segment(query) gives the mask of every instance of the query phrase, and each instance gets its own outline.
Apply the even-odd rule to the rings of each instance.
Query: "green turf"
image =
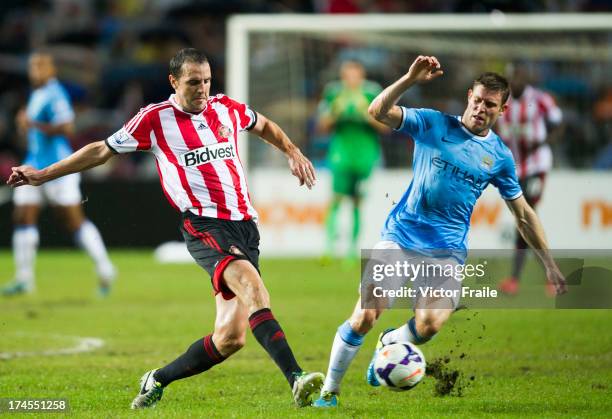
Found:
[[[526,417],[611,417],[612,409],[612,310],[463,310],[456,313],[442,332],[422,349],[428,359],[450,356],[450,366],[461,370],[466,385],[462,396],[435,397],[433,379],[429,378],[412,391],[403,394],[367,387],[363,376],[378,332],[383,328],[400,324],[408,317],[407,311],[393,310],[387,313],[365,342],[345,380],[339,409],[332,411],[294,408],[288,387],[281,374],[250,334],[245,348],[223,364],[199,376],[171,384],[155,411],[137,412],[136,416],[169,417],[448,417],[503,416]],[[207,275],[196,265],[157,265],[149,252],[119,251],[111,252],[121,276],[109,299],[96,298],[93,268],[84,255],[73,250],[61,252],[41,252],[38,262],[38,291],[34,295],[0,300],[0,352],[36,352],[73,346],[75,336],[104,338],[106,346],[93,352],[76,355],[32,356],[0,361],[0,397],[25,398],[68,398],[73,417],[133,417],[128,405],[137,392],[139,377],[147,370],[170,361],[196,339],[212,331],[215,309]],[[356,299],[358,268],[347,269],[337,262],[323,267],[313,260],[262,260],[261,268],[271,296],[273,311],[281,323],[301,365],[306,369],[326,371],[331,342],[337,326],[347,318]],[[11,254],[0,252],[0,278],[9,278],[12,270]]]

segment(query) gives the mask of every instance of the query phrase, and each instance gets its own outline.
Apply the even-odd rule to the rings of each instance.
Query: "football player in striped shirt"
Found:
[[[550,145],[561,134],[562,112],[551,95],[530,85],[528,68],[522,63],[511,65],[510,77],[511,95],[507,104],[507,110],[498,120],[497,126],[502,139],[512,151],[517,167],[517,175],[526,200],[534,209],[541,199],[543,192],[547,173],[552,169],[553,155]],[[517,231],[511,276],[499,283],[499,290],[513,296],[519,292],[520,276],[524,264],[528,245]],[[555,289],[553,284],[548,282],[546,287],[547,293],[551,296],[555,296]]]
[[[209,96],[212,77],[209,63],[205,55],[196,49],[189,48],[179,51],[170,62],[169,81],[175,92],[168,100],[145,107],[119,130],[104,141],[92,143],[59,162],[41,170],[28,166],[15,167],[7,183],[14,186],[40,184],[65,175],[82,171],[104,163],[118,153],[141,151],[151,152],[155,156],[162,188],[171,205],[182,213],[182,230],[188,249],[195,261],[209,273],[215,294],[217,311],[214,332],[197,340],[179,357],[165,366],[145,373],[141,380],[140,392],[131,404],[134,409],[151,407],[161,399],[164,388],[174,381],[201,373],[222,362],[243,347],[249,326],[257,340],[279,367],[292,390],[295,403],[299,406],[309,405],[312,395],[318,392],[323,382],[323,373],[305,373],[295,359],[283,330],[270,309],[270,298],[259,272],[259,235],[256,223],[257,213],[251,203],[244,172],[238,153],[238,132],[247,130],[273,145],[286,155],[290,169],[301,185],[311,188],[315,182],[314,167],[277,124],[243,104],[224,95]]]

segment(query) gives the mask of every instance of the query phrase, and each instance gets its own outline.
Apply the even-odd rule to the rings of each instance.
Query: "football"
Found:
[[[379,352],[376,358],[374,365],[377,377],[381,385],[387,386],[392,390],[399,391],[412,389],[422,380],[425,374],[426,366],[425,357],[419,348],[408,342],[401,342],[388,345],[383,347]]]

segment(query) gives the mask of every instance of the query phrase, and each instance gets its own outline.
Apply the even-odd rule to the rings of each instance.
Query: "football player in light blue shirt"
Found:
[[[454,257],[463,262],[472,211],[477,200],[489,183],[495,185],[505,200],[512,201],[520,197],[522,192],[516,177],[514,160],[510,151],[491,129],[484,135],[475,134],[466,128],[459,117],[428,109],[408,109],[400,106],[401,121],[397,130],[412,137],[415,143],[413,166],[414,174],[413,180],[399,202],[393,209],[386,220],[382,233],[382,239],[395,242],[403,249],[412,249],[427,253],[428,249],[449,249]]]
[[[38,187],[28,185],[15,191],[13,197],[15,227],[12,240],[15,265],[14,280],[2,289],[2,295],[14,295],[33,291],[35,286],[34,267],[39,238],[37,225],[38,217],[43,200],[51,204],[64,222],[67,230],[72,233],[77,244],[85,250],[94,261],[99,279],[100,291],[103,295],[109,292],[111,283],[115,276],[115,269],[110,261],[100,233],[94,224],[85,218],[81,204],[80,179],[79,174],[73,174]],[[46,52],[38,52],[31,55],[28,62],[28,73],[33,89],[25,110],[20,111],[17,116],[17,125],[21,134],[27,137],[28,146],[25,164],[41,169],[70,155],[72,150],[67,137],[74,131],[74,115],[68,95],[55,76],[56,72],[52,56]]]
[[[466,109],[461,116],[448,115],[432,109],[411,109],[398,106],[397,102],[402,94],[416,83],[428,82],[442,75],[443,71],[437,59],[431,56],[419,56],[412,64],[408,72],[378,95],[370,105],[369,112],[376,120],[413,138],[415,145],[413,164],[414,176],[406,192],[388,216],[382,232],[382,240],[373,248],[380,250],[408,250],[430,260],[452,261],[456,264],[463,264],[467,250],[466,246],[471,214],[477,199],[489,184],[493,184],[499,191],[515,217],[518,229],[539,257],[546,271],[547,277],[556,287],[558,293],[565,293],[565,281],[550,253],[540,221],[524,198],[516,177],[514,162],[510,151],[491,129],[499,116],[505,109],[509,91],[508,81],[494,73],[485,73],[475,80],[468,92]],[[339,327],[332,346],[329,368],[321,396],[313,405],[320,407],[336,407],[342,378],[360,347],[366,333],[370,331],[384,309],[375,305],[363,309],[360,297],[350,318]],[[436,334],[454,311],[458,301],[450,297],[431,299],[422,296],[415,306],[415,316],[401,327],[382,332],[367,373],[367,380],[370,385],[380,385],[374,371],[373,361],[382,346],[397,342],[425,343]]]

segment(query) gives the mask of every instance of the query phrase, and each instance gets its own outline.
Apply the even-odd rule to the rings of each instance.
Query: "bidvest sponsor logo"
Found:
[[[206,146],[193,150],[187,152],[179,156],[181,166],[186,167],[198,166],[212,162],[217,161],[235,158],[236,157],[236,153],[233,142],[223,142]]]

